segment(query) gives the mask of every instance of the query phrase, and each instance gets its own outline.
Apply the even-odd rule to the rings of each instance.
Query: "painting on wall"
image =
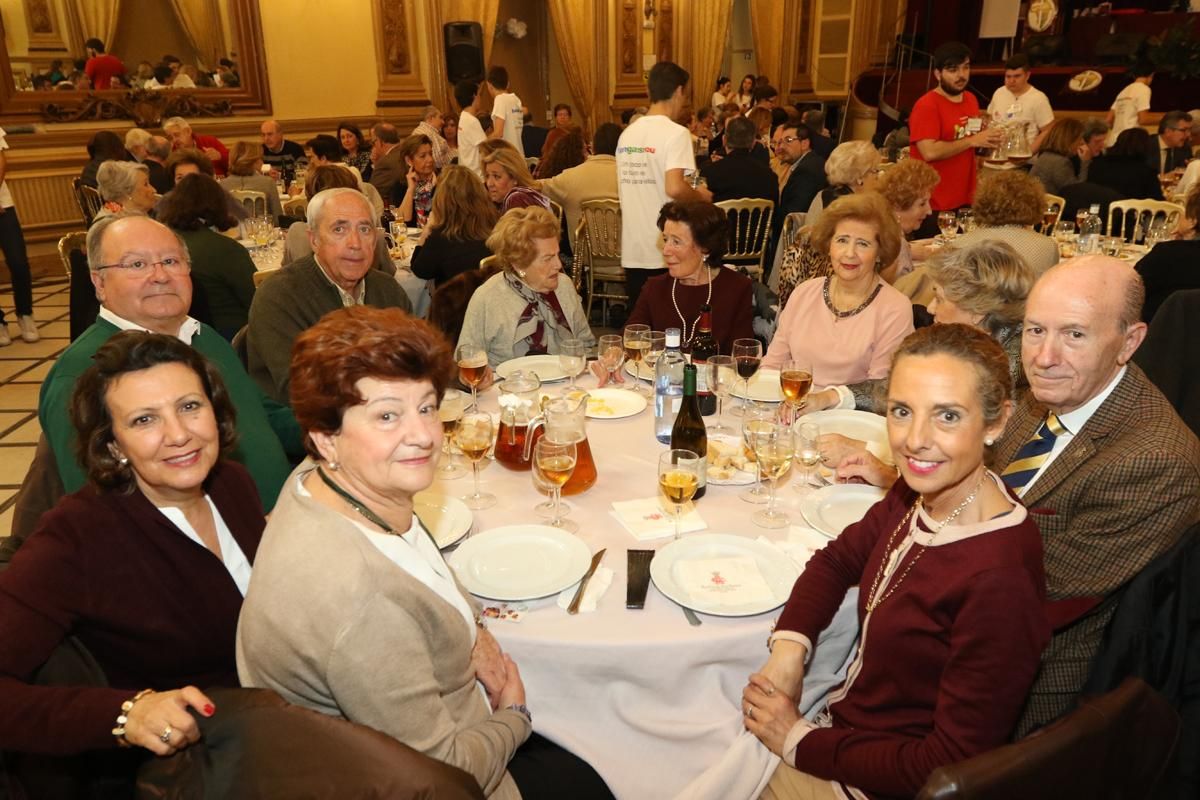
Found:
[[[50,0],[23,0],[30,52],[67,52],[58,10]]]

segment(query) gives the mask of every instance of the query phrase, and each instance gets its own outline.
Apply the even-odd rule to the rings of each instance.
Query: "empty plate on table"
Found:
[[[506,379],[512,373],[518,370],[534,371],[542,383],[561,381],[568,377],[567,373],[561,368],[558,355],[534,355],[511,359],[498,365],[495,370],[496,375],[501,379]]]
[[[800,503],[800,510],[804,517],[813,528],[830,537],[836,537],[847,527],[861,520],[872,506],[885,496],[885,491],[877,487],[861,484],[834,484],[817,489],[804,496]]]
[[[799,573],[791,559],[780,557],[780,550],[752,539],[728,534],[689,534],[662,547],[654,556],[650,569],[653,582],[661,593],[681,606],[703,613],[717,616],[736,617],[757,615],[777,608],[786,602]],[[702,595],[688,589],[689,578],[694,579],[698,569],[708,578]],[[724,562],[731,570],[725,574],[719,567]],[[738,586],[735,581],[739,579],[748,580],[746,585]],[[743,603],[738,601],[738,596],[747,598]]]
[[[617,419],[633,416],[641,412],[647,405],[647,398],[631,390],[612,388],[599,388],[588,391],[589,396],[586,417],[594,419]]]
[[[555,594],[578,582],[586,572],[591,562],[592,552],[578,537],[554,527],[539,525],[513,525],[493,529],[468,538],[448,559],[462,584],[473,594],[484,598],[503,601],[530,600]]]
[[[654,369],[644,362],[633,362],[625,361],[624,368],[628,375],[637,377],[643,380],[653,382],[655,375]]]
[[[846,437],[864,442],[871,453],[886,463],[894,464],[889,443],[885,417],[869,412],[845,409],[835,409],[809,413],[798,420],[817,424],[822,435],[827,434],[839,434]]]
[[[422,491],[414,495],[414,511],[432,536],[438,548],[443,549],[456,543],[469,533],[473,522],[472,513],[460,499],[428,491]]]
[[[783,397],[780,385],[780,375],[779,370],[769,369],[760,369],[748,382],[748,398],[755,401],[774,402],[781,402]],[[740,379],[735,382],[731,392],[734,397],[741,398],[747,397],[743,392],[743,383]]]

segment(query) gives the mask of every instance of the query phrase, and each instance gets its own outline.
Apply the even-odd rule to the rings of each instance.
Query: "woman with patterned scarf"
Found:
[[[595,342],[579,297],[571,281],[560,276],[562,266],[559,256],[559,226],[553,214],[541,207],[514,208],[501,217],[486,244],[504,268],[476,291],[469,301],[458,345],[470,344],[485,350],[491,368],[513,358],[538,354],[557,354],[561,342],[568,338],[579,338],[591,347]]]

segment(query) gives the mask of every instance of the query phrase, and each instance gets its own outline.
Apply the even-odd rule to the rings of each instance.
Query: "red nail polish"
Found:
[[[205,705],[203,709],[204,716],[211,717],[215,712],[215,707],[211,703]]]

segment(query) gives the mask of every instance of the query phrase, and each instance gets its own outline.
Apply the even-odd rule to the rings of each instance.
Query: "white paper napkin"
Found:
[[[598,603],[611,585],[614,575],[614,570],[600,565],[591,577],[585,590],[579,608],[579,613],[589,613],[595,611]],[[557,605],[564,610],[568,608],[575,595],[578,587],[578,582],[559,594],[557,598]]]
[[[695,602],[702,601],[707,605],[743,605],[770,601],[773,595],[754,558],[749,556],[731,556],[722,558],[687,560],[679,560],[674,567],[679,584]]]
[[[674,518],[673,511],[667,511],[657,497],[626,501],[617,501],[612,504],[615,517],[635,538],[642,541],[674,535]],[[680,523],[681,533],[695,532],[707,528],[706,524],[696,509],[694,503],[688,503],[684,508]]]
[[[829,538],[814,529],[803,526],[790,526],[787,539],[774,541],[760,535],[757,540],[780,551],[793,561],[799,571],[803,572],[808,561],[815,552],[829,543]]]

